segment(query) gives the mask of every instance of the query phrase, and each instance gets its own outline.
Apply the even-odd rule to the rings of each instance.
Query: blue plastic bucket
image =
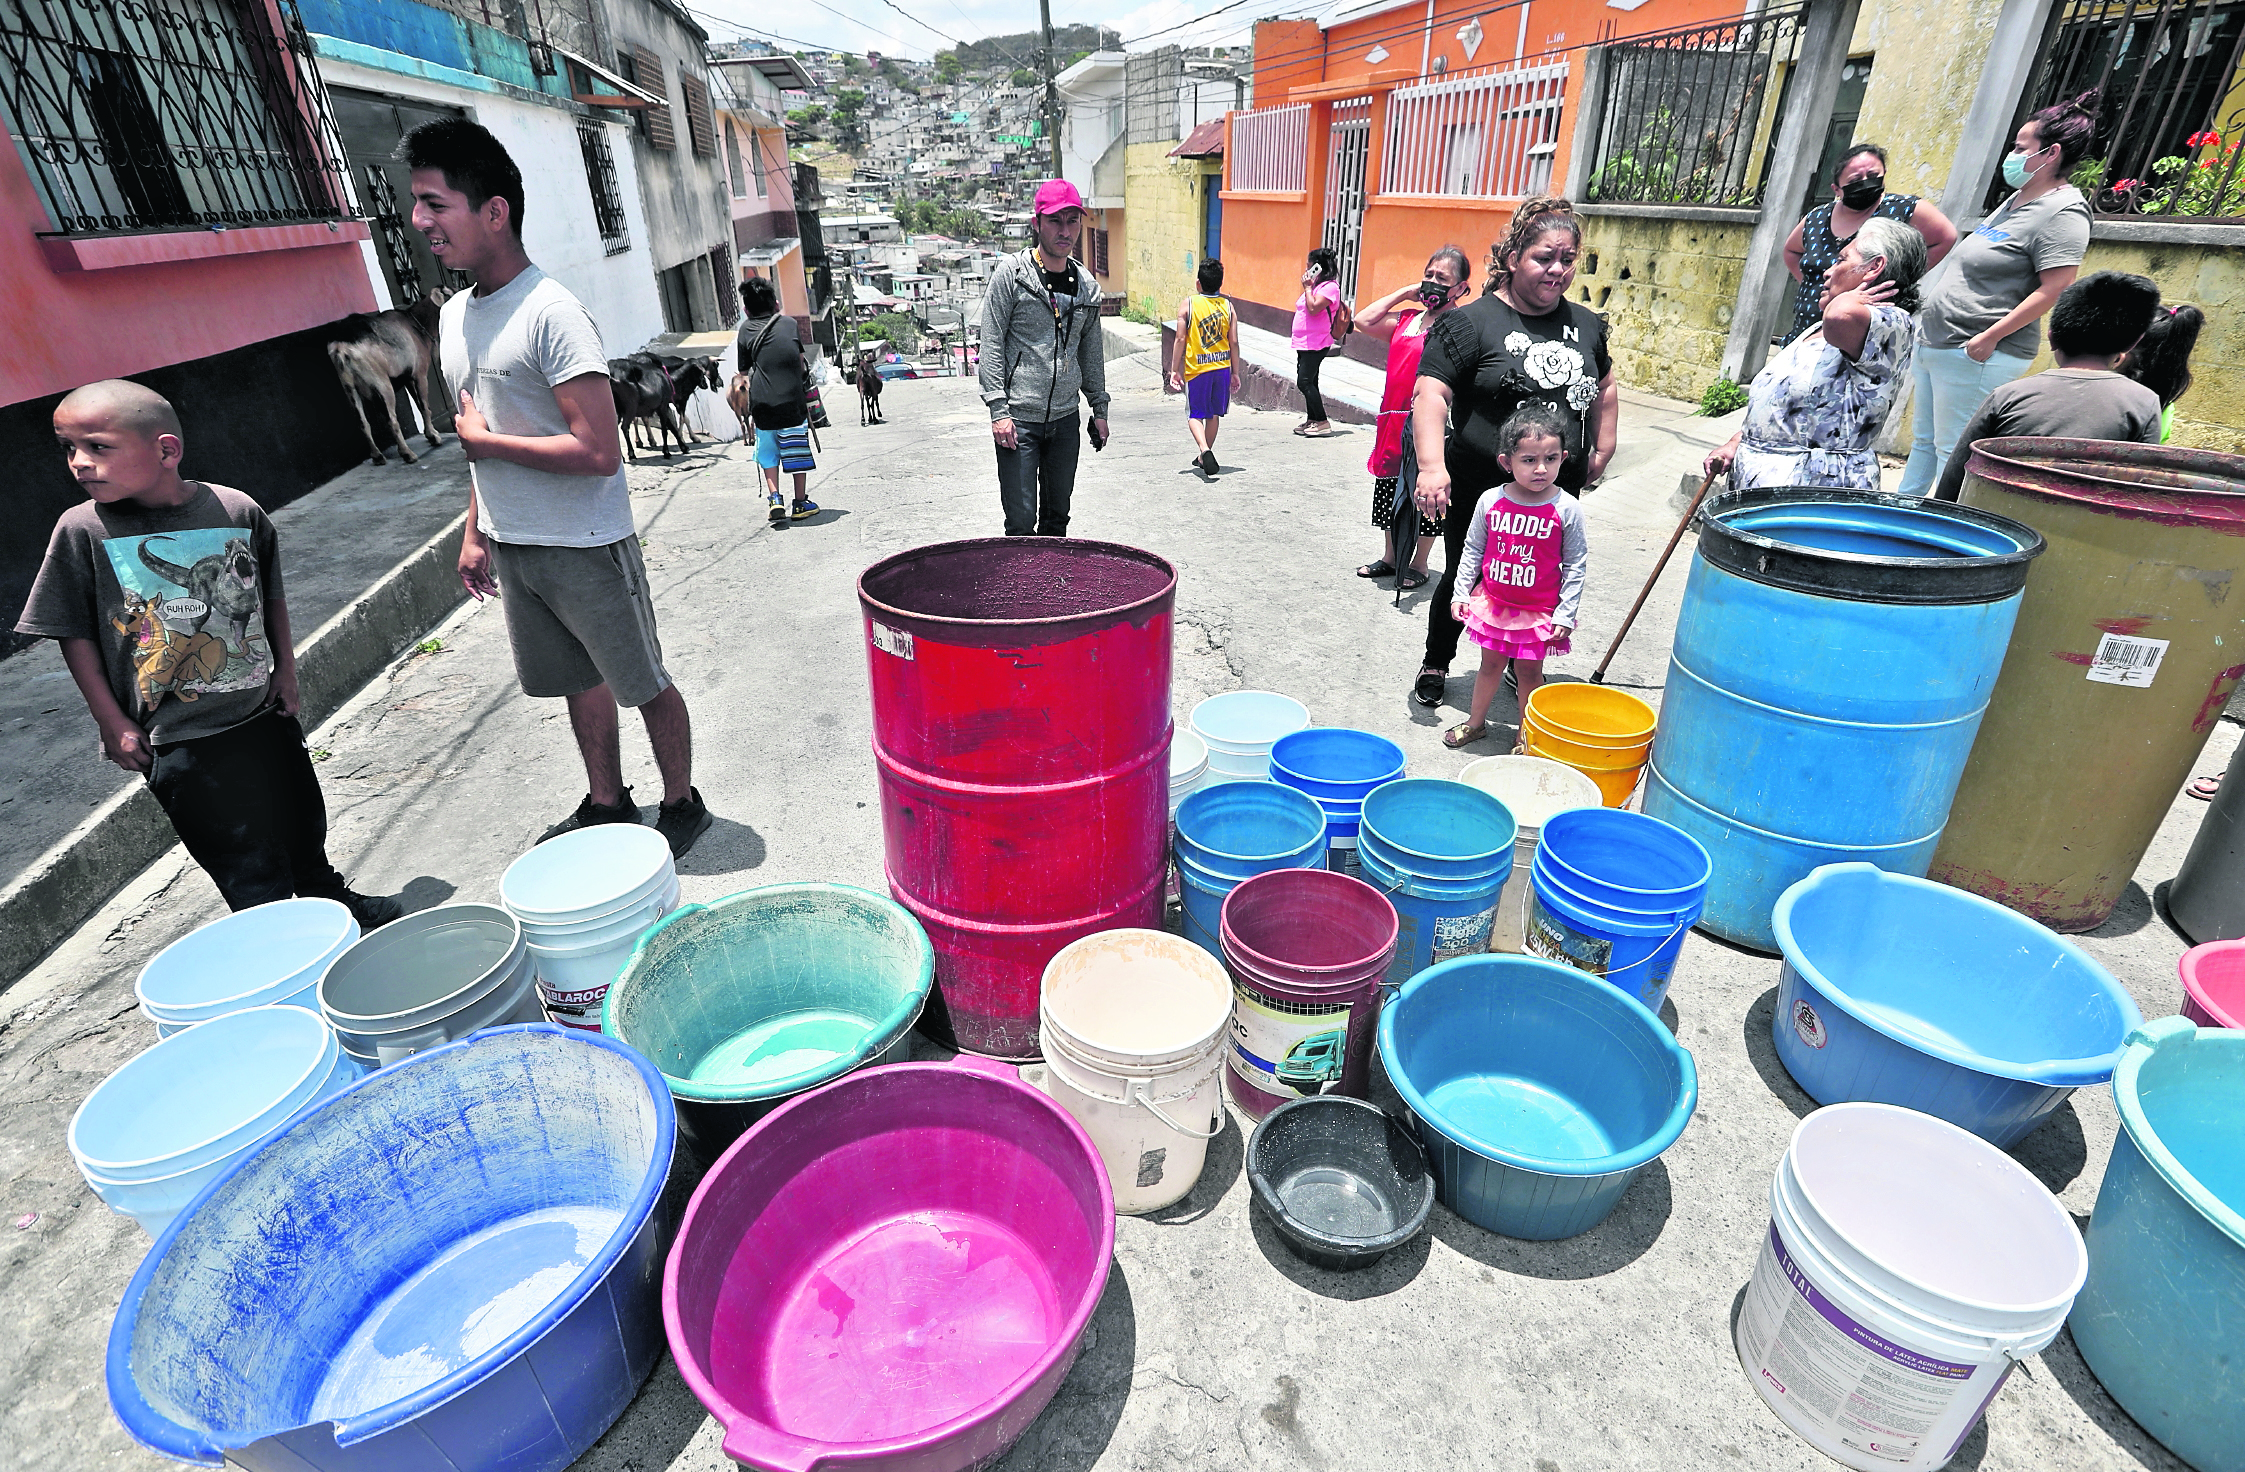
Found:
[[[1788,1072],[1818,1103],[1884,1102],[1936,1116],[2007,1149],[2044,1121],[2076,1088],[2109,1080],[2141,1012],[2128,992],[2078,945],[2002,905],[1949,886],[1856,863],[1821,866],[1783,892],[1772,914],[1773,931],[1785,958],[1772,1028],[1775,1049]]]
[[[2088,1274],[2068,1322],[2076,1345],[2096,1377],[2136,1422],[2193,1467],[2228,1472],[2245,1466],[2245,1144],[2236,1123],[2245,1113],[2245,1031],[2193,1028],[2186,1018],[2166,1016],[2135,1030],[2123,1048],[2112,1086],[2121,1124],[2087,1232]]]
[[[1600,977],[1656,1012],[1665,998],[1686,933],[1698,917],[1712,863],[1696,841],[1668,824],[1627,810],[1590,808],[1556,814],[1545,824],[1533,864],[1524,942],[1526,953],[1566,964]]]
[[[1325,810],[1331,847],[1344,850],[1356,847],[1363,800],[1378,787],[1404,776],[1406,761],[1402,748],[1392,741],[1372,733],[1344,728],[1309,728],[1281,738],[1270,750],[1270,779],[1309,794]]]
[[[1487,1230],[1526,1240],[1553,1240],[1589,1231],[1614,1210],[1637,1172],[1677,1140],[1695,1107],[1697,1090],[1694,1060],[1650,1011],[1623,993],[1570,968],[1534,958],[1486,954],[1449,960],[1410,979],[1382,1011],[1377,1032],[1381,1060],[1425,1147],[1445,1206]]]
[[[1323,867],[1327,850],[1326,815],[1314,798],[1292,788],[1271,782],[1232,781],[1202,788],[1183,799],[1176,816],[1176,852],[1184,909],[1183,936],[1221,960],[1220,919],[1224,899],[1242,880],[1277,869]]]
[[[1382,785],[1365,799],[1358,852],[1364,880],[1385,894],[1395,906],[1401,926],[1396,954],[1385,978],[1394,985],[1441,961],[1488,950],[1502,891],[1513,870],[1517,825],[1509,809],[1494,796],[1453,780],[1402,779]]]

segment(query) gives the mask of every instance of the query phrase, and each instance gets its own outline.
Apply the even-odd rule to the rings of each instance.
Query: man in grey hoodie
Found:
[[[1079,191],[1061,179],[1041,184],[1035,198],[1034,247],[997,264],[987,289],[981,328],[980,393],[990,407],[1006,535],[1065,536],[1080,448],[1077,395],[1089,400],[1092,416],[1090,434],[1095,450],[1104,446],[1108,431],[1099,288],[1091,273],[1071,258],[1085,214]]]

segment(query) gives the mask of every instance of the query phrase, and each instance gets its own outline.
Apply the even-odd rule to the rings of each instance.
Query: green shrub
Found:
[[[1698,413],[1707,417],[1720,417],[1743,407],[1748,403],[1748,395],[1745,389],[1728,377],[1718,377],[1705,389]]]

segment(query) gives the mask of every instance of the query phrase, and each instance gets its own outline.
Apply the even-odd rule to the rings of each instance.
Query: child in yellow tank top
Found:
[[[1170,389],[1187,395],[1188,427],[1197,451],[1194,463],[1205,479],[1212,479],[1220,470],[1213,447],[1223,414],[1228,413],[1236,336],[1236,316],[1232,303],[1219,295],[1224,271],[1220,260],[1202,260],[1196,274],[1199,291],[1180,305],[1170,366]]]

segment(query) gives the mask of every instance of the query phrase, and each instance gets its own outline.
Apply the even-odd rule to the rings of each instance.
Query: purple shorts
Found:
[[[1229,367],[1204,372],[1186,382],[1189,418],[1197,420],[1221,417],[1228,412],[1231,393],[1232,371]]]

